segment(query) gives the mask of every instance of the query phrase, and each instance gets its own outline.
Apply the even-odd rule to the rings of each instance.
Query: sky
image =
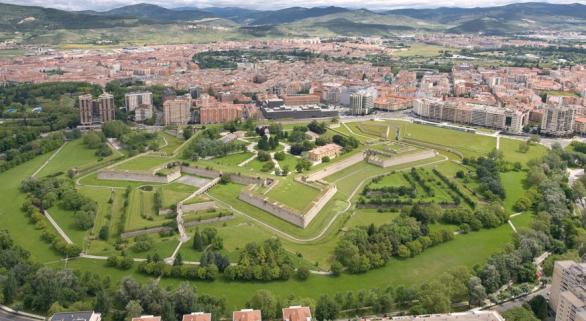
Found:
[[[310,7],[323,6],[338,6],[350,8],[364,8],[372,10],[402,8],[430,8],[443,6],[456,7],[494,6],[528,1],[502,0],[384,0],[275,0],[271,1],[261,0],[0,0],[0,2],[24,5],[33,5],[68,10],[106,10],[127,5],[142,3],[149,3],[163,6],[168,8],[183,7],[183,6],[204,8],[212,6],[223,7],[231,6],[258,9],[276,9],[294,6]],[[543,2],[556,3],[579,3],[586,4],[586,0],[534,0]]]

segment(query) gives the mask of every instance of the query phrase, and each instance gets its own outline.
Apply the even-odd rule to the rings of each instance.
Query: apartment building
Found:
[[[523,111],[497,107],[474,104],[461,104],[447,103],[441,100],[416,99],[414,103],[413,112],[420,117],[435,120],[466,124],[498,129],[511,133],[517,134],[522,133],[523,128],[528,120],[528,113]]]
[[[586,321],[586,287],[582,286],[579,286],[566,291],[565,291],[560,294],[558,302],[558,306],[556,310],[556,321]]]
[[[173,99],[166,100],[163,104],[163,112],[164,124],[165,126],[174,125],[186,125],[191,119],[191,111],[190,113],[192,102],[190,95],[189,97],[180,97]]]
[[[291,106],[310,105],[315,105],[320,103],[320,96],[318,95],[284,95],[282,98],[285,105]]]
[[[81,125],[87,125],[98,124],[114,120],[115,118],[114,96],[108,93],[104,93],[97,97],[95,100],[91,94],[79,96],[79,103],[80,121]]]
[[[555,105],[547,105],[543,109],[543,115],[541,125],[541,133],[546,135],[557,136],[567,136],[572,134],[574,130],[576,115],[576,110],[573,106]]]
[[[350,110],[352,115],[365,115],[370,113],[374,107],[374,97],[365,93],[355,93],[350,95]]]
[[[153,117],[153,107],[150,105],[140,105],[134,110],[135,114],[135,121],[138,122],[143,122]]]
[[[152,93],[150,92],[133,92],[125,94],[125,106],[128,112],[129,111],[133,111],[137,108],[142,105],[152,106],[153,102],[152,101]]]
[[[258,109],[255,105],[249,104],[216,104],[216,105],[201,107],[199,110],[199,122],[202,124],[207,124],[222,123],[240,119],[250,119],[248,118],[256,119],[258,115]]]
[[[573,261],[555,261],[551,287],[550,305],[553,310],[557,311],[560,300],[561,294],[572,289],[586,285],[586,263],[577,263]]]

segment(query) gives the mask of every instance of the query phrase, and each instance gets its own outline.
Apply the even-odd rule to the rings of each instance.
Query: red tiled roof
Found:
[[[234,311],[233,314],[233,321],[260,321],[262,320],[261,315],[261,311],[259,310],[245,309],[246,310]]]

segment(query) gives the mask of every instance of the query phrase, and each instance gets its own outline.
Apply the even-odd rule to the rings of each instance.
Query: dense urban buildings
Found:
[[[152,98],[152,93],[150,92],[131,92],[133,93],[129,93],[125,94],[125,106],[128,111],[133,111],[140,106],[146,105],[147,106],[151,106],[153,105]]]
[[[567,136],[572,134],[574,130],[576,115],[576,111],[572,106],[548,105],[543,109],[543,113],[541,125],[541,133],[543,134],[555,136]]]
[[[108,93],[104,93],[94,99],[90,94],[83,95],[79,97],[79,103],[80,121],[81,125],[89,125],[98,124],[114,120],[115,116],[114,96]]]
[[[163,104],[164,126],[174,125],[185,125],[192,120],[192,116],[191,111],[192,101],[190,96],[185,96],[183,97],[177,97],[174,99],[170,99],[166,100]]]
[[[556,261],[555,263],[551,287],[550,304],[552,310],[556,312],[556,321],[582,321],[586,320],[586,263],[578,263],[571,261]]]

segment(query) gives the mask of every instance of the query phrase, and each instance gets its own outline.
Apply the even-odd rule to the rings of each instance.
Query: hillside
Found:
[[[321,35],[330,36],[335,35],[354,36],[383,35],[400,31],[410,31],[418,29],[442,29],[441,25],[420,20],[408,17],[387,15],[380,14],[367,10],[362,9],[332,14],[319,17],[303,19],[292,23],[279,26],[279,28],[288,34],[297,35]]]
[[[0,31],[34,31],[64,29],[80,29],[99,28],[128,27],[137,26],[144,23],[141,19],[122,17],[111,17],[105,20],[102,16],[79,12],[72,12],[54,9],[31,6],[25,6],[6,4],[0,3]]]
[[[475,33],[479,32],[487,34],[507,34],[521,32],[534,31],[544,28],[556,30],[563,30],[570,26],[578,31],[586,29],[586,5],[578,4],[521,3],[496,7],[476,8],[451,8],[445,7],[434,9],[404,9],[385,11],[384,14],[389,14],[410,17],[452,26],[448,31],[460,33]]]
[[[197,20],[209,17],[215,17],[212,13],[197,9],[192,9],[192,8],[181,10],[173,10],[154,5],[142,3],[143,4],[130,5],[110,10],[102,13],[102,14],[110,16],[128,17],[132,17],[156,21],[163,21],[167,22],[184,21]]]

